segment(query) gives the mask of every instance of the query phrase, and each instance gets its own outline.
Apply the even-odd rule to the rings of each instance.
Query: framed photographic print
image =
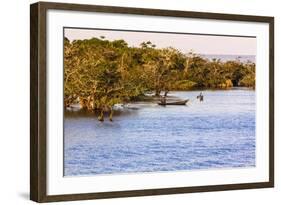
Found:
[[[30,32],[31,91],[30,118],[31,122],[30,149],[30,195],[32,201],[45,202],[184,193],[274,187],[274,18],[270,17],[133,8],[39,2],[31,5]]]

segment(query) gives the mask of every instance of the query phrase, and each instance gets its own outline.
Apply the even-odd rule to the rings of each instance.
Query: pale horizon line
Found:
[[[99,37],[105,36],[105,40],[113,41],[114,40],[124,40],[128,45],[128,47],[134,47],[139,48],[141,43],[149,41],[157,46],[155,47],[160,49],[172,47],[180,51],[185,54],[189,54],[192,50],[195,54],[208,55],[222,55],[245,56],[256,56],[256,37],[250,36],[252,37],[230,36],[226,35],[204,34],[196,34],[161,32],[129,31],[115,30],[95,29],[73,28],[64,28],[64,37],[68,38],[71,42],[75,40],[85,40],[89,39],[96,38],[104,40]]]

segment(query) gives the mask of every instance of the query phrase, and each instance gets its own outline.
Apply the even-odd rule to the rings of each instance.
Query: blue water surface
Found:
[[[191,99],[187,106],[168,106],[164,107],[151,102],[140,102],[129,105],[130,109],[124,108],[116,112],[113,123],[107,120],[99,122],[92,114],[66,111],[64,125],[64,176],[70,176],[146,172],[172,171],[223,168],[250,167],[255,166],[255,91],[247,89],[233,89],[231,90],[213,90],[203,91],[204,100],[201,104],[196,98],[200,91],[176,92],[169,93],[171,97],[176,97],[180,99]]]

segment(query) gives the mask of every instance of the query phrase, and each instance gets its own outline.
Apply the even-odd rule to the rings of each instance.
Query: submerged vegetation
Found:
[[[165,95],[172,90],[187,90],[201,88],[226,88],[237,86],[255,87],[255,63],[251,62],[241,62],[239,59],[230,61],[223,62],[218,59],[209,60],[197,54],[193,53],[185,54],[174,48],[158,48],[149,41],[141,43],[140,47],[129,47],[127,43],[123,40],[108,41],[102,36],[99,38],[94,38],[87,40],[75,40],[71,43],[66,37],[64,40],[64,105],[67,107],[74,103],[78,103],[85,109],[98,112],[100,121],[103,121],[105,112],[109,113],[110,120],[112,120],[113,112],[113,105],[119,103],[126,103],[134,100],[138,100],[148,92],[153,93],[158,97],[162,91]]]

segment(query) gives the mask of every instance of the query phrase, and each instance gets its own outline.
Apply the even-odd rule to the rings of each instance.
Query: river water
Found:
[[[117,111],[113,122],[107,120],[100,122],[92,114],[81,112],[65,111],[64,132],[64,176],[78,176],[102,174],[171,171],[206,169],[225,169],[241,167],[255,167],[255,91],[241,88],[229,90],[209,90],[203,91],[204,101],[200,103],[196,98],[200,91],[176,92],[169,93],[170,97],[182,99],[190,99],[186,106],[160,106],[152,102],[141,102],[130,104],[128,108],[120,108],[122,111]]]

